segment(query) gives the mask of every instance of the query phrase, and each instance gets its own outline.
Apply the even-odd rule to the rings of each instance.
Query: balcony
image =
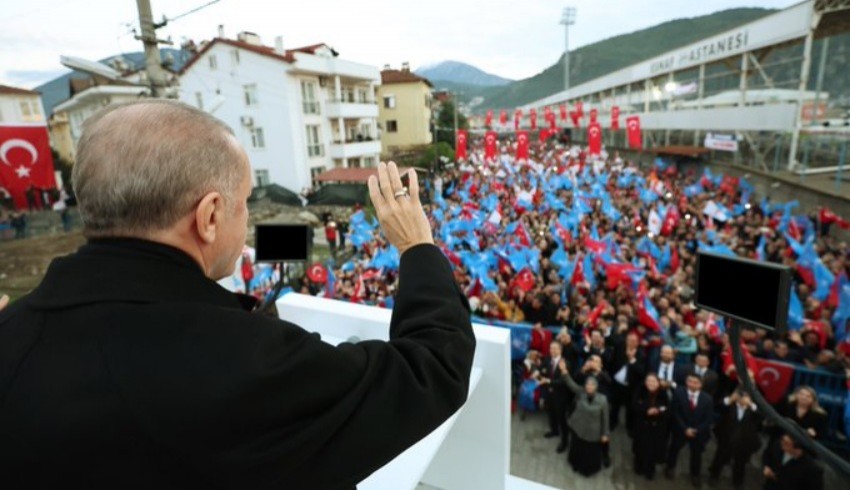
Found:
[[[376,103],[364,103],[335,100],[331,99],[326,104],[326,110],[328,118],[378,118],[378,107]]]
[[[335,141],[329,145],[329,156],[334,159],[355,158],[378,155],[381,151],[381,145],[379,140],[371,141],[351,141],[343,142]]]
[[[356,486],[362,490],[414,490],[420,482],[439,489],[537,490],[550,490],[554,489],[510,475],[510,331],[494,327],[473,325],[477,342],[470,382],[470,389],[467,402],[461,409],[434,431]],[[295,323],[311,331],[319,333],[325,342],[336,345],[353,337],[363,340],[388,340],[388,330],[391,314],[389,310],[291,293],[282,297],[276,305],[282,319]]]

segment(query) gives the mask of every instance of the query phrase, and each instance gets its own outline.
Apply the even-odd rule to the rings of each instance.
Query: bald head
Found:
[[[73,169],[73,186],[78,200],[86,236],[145,236],[168,228],[190,212],[207,192],[220,192],[226,201],[233,195],[245,171],[247,160],[230,128],[210,115],[177,101],[161,99],[147,99],[128,103],[108,106],[88,119],[78,144],[77,161]]]

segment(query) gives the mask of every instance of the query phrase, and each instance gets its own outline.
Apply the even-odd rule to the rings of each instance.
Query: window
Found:
[[[384,102],[383,100],[384,105],[384,108],[390,109],[394,109],[396,105],[395,95],[391,95],[389,96],[384,96]]]
[[[210,55],[208,59],[209,59],[209,66],[211,70],[216,70],[217,68],[217,59],[215,55]]]
[[[258,105],[257,88],[256,84],[251,84],[247,85],[244,85],[244,98],[246,106],[254,106]]]
[[[387,132],[392,133],[398,132],[397,127],[397,121],[395,120],[390,120],[388,121],[387,122]]]
[[[256,187],[262,187],[271,184],[269,173],[269,171],[265,169],[255,169]]]
[[[303,104],[303,112],[306,114],[319,114],[319,104],[316,99],[316,90],[315,83],[307,81],[302,81],[301,84]]]
[[[26,118],[32,116],[30,105],[28,101],[21,101],[19,105],[23,116]]]
[[[323,156],[323,146],[320,141],[319,134],[319,125],[306,125],[308,157],[318,157]]]
[[[238,49],[233,49],[230,54],[231,56],[231,64],[234,66],[238,65],[240,61],[240,54]]]
[[[363,159],[364,167],[374,167],[375,165],[375,158],[373,157],[366,157]]]
[[[367,103],[367,91],[364,89],[360,89],[358,92],[358,101],[361,103]]]
[[[255,127],[250,129],[251,138],[251,142],[252,148],[261,149],[265,148],[264,137],[263,129],[259,127]]]
[[[3,120],[2,106],[1,108],[0,106],[0,122],[4,121]]]
[[[203,96],[201,92],[195,92],[196,104],[198,108],[198,109],[203,110],[204,109],[203,102]]]
[[[324,172],[325,169],[322,167],[319,167],[315,168],[311,168],[310,171],[312,186],[314,187],[318,187],[320,183],[316,180],[319,175]]]

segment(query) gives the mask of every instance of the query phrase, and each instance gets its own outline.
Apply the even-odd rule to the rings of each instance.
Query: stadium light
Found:
[[[576,17],[576,7],[564,7],[560,24],[565,26],[564,70],[564,91],[568,90],[570,85],[569,80],[569,26],[574,25]]]

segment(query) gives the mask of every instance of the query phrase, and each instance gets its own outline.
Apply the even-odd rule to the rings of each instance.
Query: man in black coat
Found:
[[[639,338],[635,333],[619,334],[615,341],[611,363],[607,366],[607,370],[612,380],[610,402],[610,418],[609,425],[612,431],[617,427],[619,420],[619,414],[621,407],[626,407],[626,423],[627,431],[631,434],[633,426],[633,413],[629,408],[637,390],[642,384],[646,374],[645,367],[645,356],[640,349]]]
[[[739,387],[730,396],[723,399],[721,417],[715,428],[717,445],[713,459],[709,469],[709,483],[713,485],[717,483],[723,467],[732,462],[732,480],[735,490],[743,488],[745,466],[752,456],[761,446],[760,432],[761,424],[761,418],[748,393]]]
[[[713,401],[711,396],[702,391],[702,380],[694,374],[689,374],[686,379],[686,387],[680,387],[675,390],[672,402],[672,422],[671,441],[665,474],[668,479],[672,479],[679,453],[683,446],[687,444],[690,450],[690,461],[689,470],[693,485],[697,487],[701,486],[701,464],[702,454],[710,437],[710,431],[713,418]]]
[[[660,358],[650,366],[649,371],[657,374],[663,390],[670,390],[671,398],[675,389],[684,384],[687,373],[687,367],[675,361],[675,350],[669,345],[663,345],[660,351]]]
[[[548,438],[560,436],[560,443],[556,450],[559,454],[566,450],[569,438],[569,428],[567,422],[567,406],[573,395],[562,379],[567,370],[562,370],[559,366],[562,360],[568,364],[562,353],[562,344],[556,340],[550,343],[550,355],[544,358],[540,370],[544,385],[540,396],[545,400],[549,419],[549,430],[544,436]]]
[[[687,374],[695,374],[702,379],[702,390],[708,394],[717,401],[718,396],[717,389],[718,391],[719,378],[718,374],[710,368],[710,358],[706,352],[698,352],[695,357],[694,364],[688,366],[687,370]]]
[[[211,116],[174,100],[152,99],[108,108],[88,120],[80,141],[73,179],[88,242],[76,253],[53,262],[39,287],[0,313],[0,473],[5,488],[120,488],[349,489],[440,425],[465,402],[475,342],[465,299],[454,282],[450,265],[432,242],[430,227],[419,202],[417,177],[411,173],[409,197],[394,163],[378,165],[379,180],[369,180],[370,194],[385,235],[400,250],[400,280],[387,342],[369,341],[332,346],[296,325],[249,311],[255,304],[222,288],[215,281],[232,273],[245,241],[251,180],[248,158],[229,129]]]
[[[763,490],[824,490],[823,470],[811,455],[801,448],[795,440],[786,434],[782,436],[778,445],[769,446],[763,453],[763,472],[765,479]]]

